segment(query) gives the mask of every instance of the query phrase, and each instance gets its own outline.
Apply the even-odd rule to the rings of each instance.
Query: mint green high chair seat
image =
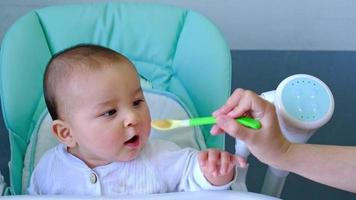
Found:
[[[126,55],[136,66],[140,75],[149,81],[154,89],[170,92],[174,94],[182,100],[193,114],[197,116],[208,116],[214,110],[223,104],[230,94],[231,72],[231,62],[229,49],[219,30],[207,19],[194,11],[170,6],[151,4],[121,3],[109,3],[105,4],[89,4],[60,6],[50,7],[32,11],[17,21],[7,32],[2,42],[0,57],[1,93],[2,112],[9,134],[11,150],[10,173],[11,189],[14,194],[22,194],[21,181],[25,152],[29,143],[33,130],[41,114],[46,108],[43,97],[42,84],[42,78],[45,67],[51,56],[57,52],[74,45],[82,43],[91,43],[109,47]],[[214,137],[210,136],[209,127],[204,127],[203,132],[207,147],[224,148],[224,136]]]

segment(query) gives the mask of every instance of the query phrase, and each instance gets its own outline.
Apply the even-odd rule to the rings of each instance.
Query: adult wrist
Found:
[[[271,163],[267,163],[271,166],[275,168],[283,170],[290,171],[290,166],[292,162],[293,162],[291,158],[294,157],[290,154],[292,154],[294,147],[295,149],[295,144],[288,141],[285,141],[281,146],[279,152],[281,152],[277,154]]]

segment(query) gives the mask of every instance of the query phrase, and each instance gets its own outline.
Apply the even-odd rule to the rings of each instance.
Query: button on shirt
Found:
[[[94,184],[97,182],[97,177],[95,173],[94,172],[90,174],[90,181],[93,185]]]
[[[107,165],[95,167],[91,169],[82,161],[68,152],[63,144],[60,144],[50,150],[43,156],[33,172],[28,190],[28,194],[56,194],[79,195],[116,195],[139,194],[146,194],[170,192],[185,191],[210,190],[219,190],[228,189],[235,179],[228,184],[223,186],[214,186],[209,183],[201,172],[197,159],[197,150],[186,148],[181,150],[178,146],[171,142],[160,140],[150,140],[136,159],[125,162],[114,162]]]

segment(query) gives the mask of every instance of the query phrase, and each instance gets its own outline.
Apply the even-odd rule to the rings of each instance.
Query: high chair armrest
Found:
[[[242,168],[236,167],[236,173],[238,173],[237,176],[236,180],[231,186],[231,190],[235,191],[244,192],[248,192],[246,184],[246,178],[248,170],[249,165],[247,164],[248,165],[244,168]]]

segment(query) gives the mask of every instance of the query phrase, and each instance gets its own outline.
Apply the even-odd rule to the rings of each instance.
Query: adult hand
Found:
[[[212,114],[217,118],[217,124],[211,128],[211,133],[214,135],[224,132],[228,133],[228,134],[245,142],[252,154],[256,156],[261,161],[270,165],[277,167],[276,161],[288,151],[290,145],[289,141],[285,139],[281,132],[276,114],[274,105],[266,101],[253,92],[248,90],[236,89],[223,106]],[[262,125],[261,129],[256,130],[245,127],[237,123],[234,119],[244,115],[248,115],[260,121]]]

